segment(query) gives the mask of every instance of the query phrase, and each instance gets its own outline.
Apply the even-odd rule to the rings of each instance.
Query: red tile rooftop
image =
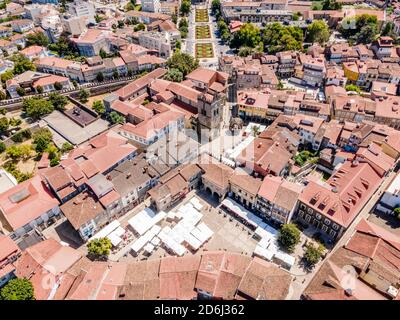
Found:
[[[0,235],[0,269],[1,269],[3,265],[7,260],[9,258],[20,253],[20,250],[16,243],[10,238],[4,235]]]
[[[361,209],[375,191],[382,181],[382,177],[377,173],[369,163],[362,163],[347,161],[326,181],[326,184],[322,185],[315,182],[310,182],[299,196],[299,200],[343,227],[347,228],[349,225],[359,213]]]
[[[38,175],[26,181],[21,183],[5,192],[0,195],[0,207],[2,216],[12,229],[7,231],[14,231],[22,227],[58,206],[58,201],[45,186],[39,175]],[[8,228],[3,225],[3,227]]]
[[[16,271],[16,276],[20,278],[24,277],[29,279],[32,283],[34,288],[35,296],[36,300],[47,300],[49,297],[53,288],[51,285],[44,286],[44,284],[51,284],[51,281],[57,281],[61,275],[77,262],[83,255],[78,251],[69,247],[63,246],[55,240],[50,238],[32,246],[24,250],[21,256],[15,263]]]
[[[159,68],[134,81],[114,92],[117,96],[119,96],[121,100],[126,100],[133,96],[135,93],[143,89],[149,85],[155,79],[160,78],[164,75],[165,75],[167,71],[166,69]]]
[[[68,168],[72,175],[79,179],[82,177],[82,173],[87,166],[83,164],[85,160],[91,160],[91,172],[97,171],[103,173],[117,163],[136,151],[136,147],[130,144],[126,138],[122,137],[117,133],[111,130],[110,130],[94,138],[88,142],[81,145],[70,152],[66,160],[61,161],[61,165],[65,168]],[[89,175],[91,175],[88,170],[86,170]]]

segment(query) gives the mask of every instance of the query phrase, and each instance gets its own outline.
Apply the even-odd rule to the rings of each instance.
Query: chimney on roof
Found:
[[[131,172],[129,172],[128,174],[127,172],[126,179],[129,179],[131,176]]]

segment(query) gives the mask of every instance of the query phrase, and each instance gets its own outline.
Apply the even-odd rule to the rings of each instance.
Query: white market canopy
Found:
[[[112,221],[112,222],[102,229],[92,237],[91,238],[90,240],[98,239],[107,237],[107,236],[119,227],[120,227],[120,222],[117,220]]]

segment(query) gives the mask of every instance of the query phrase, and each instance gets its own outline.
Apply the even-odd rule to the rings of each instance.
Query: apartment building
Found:
[[[377,173],[369,163],[356,161],[347,161],[328,179],[324,185],[310,181],[299,197],[299,208],[295,217],[303,222],[316,228],[325,235],[334,241],[340,238],[349,226],[359,214],[363,207],[382,182],[382,176]]]
[[[247,208],[251,209],[255,209],[257,204],[257,196],[259,189],[262,185],[262,181],[249,175],[245,174],[235,173],[229,178],[230,190],[230,196],[236,201],[242,204]]]
[[[243,22],[259,23],[257,24],[279,21],[288,21],[292,20],[293,13],[287,9],[287,0],[267,0],[258,2],[244,1],[240,2],[234,1],[223,2],[221,6],[221,11],[223,18],[229,21],[236,20]]]
[[[169,32],[156,32],[140,31],[138,37],[139,45],[149,49],[156,50],[162,58],[169,58],[173,53],[175,48],[176,40]]]
[[[107,36],[110,32],[94,29],[88,29],[85,33],[81,34],[78,38],[73,38],[72,40],[76,45],[79,51],[80,55],[90,57],[98,55],[101,49],[105,51],[105,52],[109,52],[109,46]]]
[[[263,181],[257,193],[256,207],[258,214],[268,221],[274,222],[278,224],[284,224],[290,222],[298,206],[298,198],[303,188],[303,186],[288,181],[280,177],[270,176],[266,176]]]
[[[160,0],[143,0],[142,2],[142,6],[141,10],[145,12],[151,12],[156,13],[161,12],[161,7]]]
[[[95,16],[95,9],[94,4],[88,1],[76,0],[72,3],[68,3],[68,12],[72,15],[70,16],[80,17],[84,17],[87,21],[87,23],[96,23]]]
[[[2,232],[13,239],[17,239],[34,229],[42,227],[51,219],[60,214],[59,201],[53,196],[48,188],[43,184],[40,176],[37,175],[32,178],[21,183],[1,194],[0,195],[0,217],[2,221]]]

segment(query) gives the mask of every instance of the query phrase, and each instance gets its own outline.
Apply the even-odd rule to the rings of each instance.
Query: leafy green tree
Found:
[[[385,25],[381,33],[382,36],[389,36],[395,40],[399,37],[398,36],[395,31],[395,26],[394,22],[390,21],[388,21]]]
[[[4,83],[8,80],[13,79],[14,75],[13,70],[9,70],[5,72],[6,73],[1,74],[1,79],[2,83]]]
[[[112,124],[120,123],[124,123],[125,122],[125,118],[121,115],[114,111],[112,111],[109,115],[110,120]]]
[[[140,31],[144,31],[146,28],[144,24],[143,23],[139,23],[134,27],[134,31],[136,32]]]
[[[178,40],[176,42],[176,49],[181,49],[181,42],[182,41]]]
[[[50,94],[48,98],[48,101],[53,105],[54,109],[62,111],[63,110],[65,110],[65,106],[68,104],[68,100],[65,96],[55,92],[54,92]]]
[[[247,47],[245,46],[246,47],[241,47],[239,50],[238,55],[241,57],[246,57],[253,54],[254,52],[254,48]]]
[[[17,278],[9,281],[0,291],[0,300],[35,300],[34,293],[34,289],[32,283],[28,279],[24,278]]]
[[[118,28],[122,29],[125,25],[125,24],[123,20],[119,20],[118,23]]]
[[[63,85],[59,82],[55,82],[54,85],[55,90],[59,90],[58,91],[63,89]]]
[[[360,88],[357,85],[351,84],[345,86],[346,91],[353,91],[359,93],[361,92]]]
[[[100,23],[103,19],[100,15],[96,14],[94,18],[95,18],[96,23]]]
[[[46,47],[49,45],[49,40],[47,36],[42,32],[38,31],[39,32],[36,32],[26,35],[27,46],[36,45]]]
[[[55,159],[59,159],[59,151],[57,147],[52,143],[49,143],[45,151],[49,154],[49,159],[51,160]]]
[[[183,73],[184,78],[187,74],[198,68],[199,64],[198,60],[194,58],[190,55],[186,53],[179,52],[175,52],[167,61],[167,66],[171,69],[176,69]]]
[[[176,25],[177,23],[177,15],[176,14],[172,14],[171,18],[173,23]]]
[[[183,0],[181,1],[180,12],[182,16],[184,16],[188,15],[190,13],[191,9],[191,1],[189,0]]]
[[[314,20],[307,28],[307,41],[310,42],[314,43],[318,43],[322,45],[328,41],[330,36],[329,28],[325,21],[321,20]]]
[[[107,54],[102,47],[99,52],[99,56],[103,59],[107,58]]]
[[[180,70],[176,69],[170,69],[166,75],[165,75],[164,79],[169,81],[178,82],[184,81],[183,80],[183,74]]]
[[[323,0],[322,5],[322,10],[340,10],[342,8],[342,4],[339,3],[334,0]]]
[[[2,142],[0,142],[0,153],[3,153],[6,149],[6,145]]]
[[[249,47],[254,48],[260,44],[261,40],[261,38],[260,29],[253,24],[251,23],[247,23],[243,25],[242,25],[239,31],[235,32],[235,33],[231,42],[231,45],[236,48],[239,48],[245,46]]]
[[[67,142],[64,142],[61,149],[61,153],[65,153],[72,150],[73,149],[74,149],[73,145]]]
[[[269,53],[274,54],[278,52],[290,50],[296,50],[294,51],[302,50],[302,46],[304,39],[303,31],[300,28],[291,26],[284,26],[279,23],[273,23],[267,25],[262,31],[262,42],[264,46],[264,51]]]
[[[293,15],[293,21],[298,21],[302,15],[300,12],[295,12]]]
[[[88,255],[95,259],[103,259],[107,257],[110,253],[111,247],[112,249],[112,244],[110,240],[107,238],[99,238],[101,239],[96,239],[92,240],[87,243]]]
[[[49,50],[57,52],[58,55],[67,58],[73,59],[74,57],[78,57],[79,55],[76,49],[67,36],[63,35],[62,35],[58,38],[56,43],[52,43],[48,45]]]
[[[25,96],[25,93],[26,95],[25,89],[24,89],[21,87],[17,87],[16,91],[17,93],[20,97]]]
[[[52,140],[52,134],[50,130],[46,128],[42,128],[37,131],[33,134],[33,143],[35,146],[35,151],[38,153],[43,153],[48,147],[51,144]]]
[[[30,117],[36,119],[40,119],[41,117],[54,111],[54,106],[47,100],[35,97],[31,97],[33,98],[28,98],[23,100],[22,110]]]
[[[376,15],[362,14],[354,17],[344,18],[340,26],[339,30],[343,37],[349,39],[349,41],[357,43],[362,43],[366,44],[372,42],[378,34],[378,23]]]
[[[3,107],[1,107],[0,110],[0,115],[5,115],[7,113],[7,109]]]
[[[126,11],[130,11],[135,10],[135,6],[131,3],[130,2],[126,4],[125,9]]]
[[[103,82],[104,80],[104,74],[101,72],[99,72],[96,76],[96,80],[99,82]]]
[[[36,88],[36,92],[39,94],[42,94],[44,90],[42,86],[38,85]]]
[[[295,224],[289,223],[290,224],[285,224],[281,227],[278,238],[279,243],[289,252],[293,252],[296,246],[300,241],[300,231]]]
[[[60,161],[60,158],[56,157],[52,159],[51,158],[49,165],[50,163],[50,167],[54,167],[58,165],[59,165]]]
[[[357,43],[368,44],[375,40],[375,39],[378,34],[378,29],[376,24],[367,24],[369,25],[365,25],[361,28],[357,38]]]
[[[4,117],[0,118],[0,132],[2,132],[2,133],[8,130],[10,123],[9,125],[9,121],[7,117]]]
[[[16,160],[23,159],[27,159],[31,156],[31,152],[32,150],[30,145],[24,144],[20,144],[22,145],[12,145],[6,149],[6,153],[7,157],[15,161]]]
[[[397,218],[400,219],[400,207],[398,207],[394,209],[394,213]]]
[[[186,18],[182,18],[179,22],[178,26],[180,27],[184,27],[182,26],[188,27],[188,20]]]
[[[97,100],[95,101],[94,101],[92,105],[92,109],[96,111],[98,114],[103,115],[106,111],[105,107],[102,101],[98,100]]]
[[[90,97],[90,95],[89,91],[83,88],[81,89],[80,90],[78,94],[78,98],[80,102],[85,103],[87,102],[89,97]]]
[[[310,266],[314,266],[321,258],[322,255],[325,250],[324,246],[321,244],[317,244],[319,245],[315,246],[311,243],[309,243],[308,245],[307,243],[305,254],[304,252],[304,257],[306,261]]]
[[[211,6],[212,13],[215,14],[218,10],[220,13],[221,7],[221,1],[219,0],[213,0]]]
[[[25,72],[26,71],[34,71],[36,70],[35,66],[32,61],[31,61],[27,58],[21,54],[16,54],[18,55],[13,56],[12,60],[14,61],[14,66],[13,73],[16,74],[20,74]]]
[[[18,118],[11,117],[9,120],[9,124],[11,127],[15,127],[20,125],[22,122],[22,120]]]
[[[231,35],[229,29],[229,28],[225,21],[221,19],[221,20],[218,21],[217,25],[220,36],[223,41],[226,42],[230,39]]]

